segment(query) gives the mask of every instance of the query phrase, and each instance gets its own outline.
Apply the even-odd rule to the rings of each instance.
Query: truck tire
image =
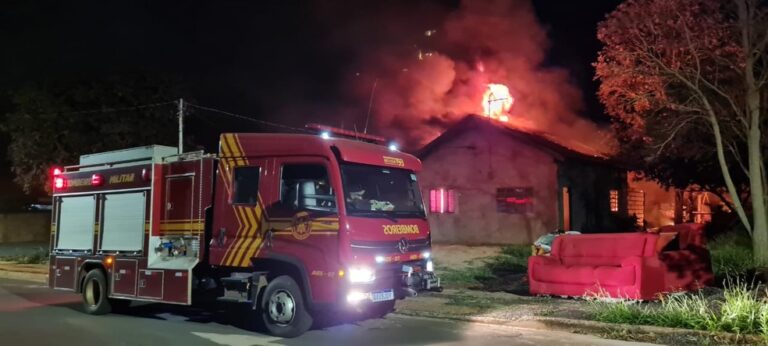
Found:
[[[83,306],[86,313],[93,315],[102,315],[111,312],[112,308],[110,300],[108,298],[107,281],[101,269],[93,269],[87,273],[83,282],[82,296],[83,298]]]
[[[309,330],[313,323],[313,319],[306,308],[302,294],[299,286],[294,279],[286,275],[276,277],[270,281],[261,296],[261,301],[259,305],[261,321],[269,334],[279,337],[290,338],[298,336]]]

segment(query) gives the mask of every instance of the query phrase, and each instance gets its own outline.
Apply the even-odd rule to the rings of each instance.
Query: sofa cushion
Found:
[[[563,265],[600,265],[619,266],[622,258],[633,256],[650,256],[656,253],[655,247],[658,234],[640,233],[615,233],[611,234],[594,234],[564,235],[556,238],[552,247],[552,256],[561,258]]]
[[[593,257],[562,257],[561,259],[563,264],[571,266],[591,266],[595,267],[600,266],[620,266],[621,262],[624,257],[600,256]]]
[[[583,284],[591,284],[595,283],[595,267],[591,266],[576,266],[554,265],[542,265],[540,266],[536,266],[533,270],[533,278],[538,281],[552,283]]]
[[[636,276],[636,268],[632,267],[613,267],[604,266],[595,268],[595,276],[596,282],[603,286],[630,286],[635,284]]]

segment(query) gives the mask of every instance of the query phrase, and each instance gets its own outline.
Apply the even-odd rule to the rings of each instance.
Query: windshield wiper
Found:
[[[394,222],[398,222],[399,220],[395,217],[391,215],[388,213],[380,211],[372,211],[363,210],[359,211],[354,211],[349,214],[353,216],[370,217],[375,217],[384,218]]]

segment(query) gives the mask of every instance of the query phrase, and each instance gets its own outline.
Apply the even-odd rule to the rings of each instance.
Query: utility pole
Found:
[[[364,128],[364,133],[367,134],[367,130],[370,117],[370,115],[373,104],[375,92],[378,81],[378,78],[376,78],[372,86],[367,114],[366,113],[366,118]]]
[[[182,154],[184,150],[183,149],[183,142],[184,138],[183,127],[184,107],[184,103],[183,98],[180,98],[178,102],[178,154]]]

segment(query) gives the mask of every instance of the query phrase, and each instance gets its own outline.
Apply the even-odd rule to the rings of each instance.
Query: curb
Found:
[[[48,275],[47,271],[37,268],[31,268],[25,265],[19,265],[4,263],[0,267],[0,278],[4,278],[20,280],[24,280],[44,283],[48,283]]]
[[[638,325],[616,324],[585,320],[549,317],[537,317],[521,320],[507,320],[488,317],[451,315],[433,312],[409,310],[396,310],[395,314],[410,316],[444,319],[465,322],[492,324],[516,328],[544,331],[562,331],[572,333],[591,334],[600,336],[613,332],[621,335],[630,336],[628,340],[672,344],[681,339],[703,339],[712,340],[720,344],[766,344],[766,339],[755,335],[743,335],[721,332],[712,332],[675,328]],[[699,344],[695,340],[693,344]]]

